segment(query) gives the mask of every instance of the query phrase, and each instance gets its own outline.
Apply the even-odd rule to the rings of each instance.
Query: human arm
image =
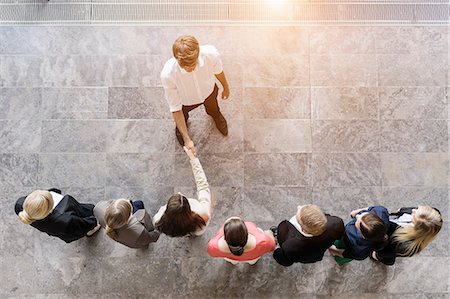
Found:
[[[185,147],[184,149],[190,160],[191,165],[197,189],[197,194],[198,200],[205,209],[209,219],[211,212],[211,194],[208,182],[205,174],[201,164],[198,158],[194,156],[193,152]]]
[[[350,214],[351,218],[355,218],[357,214],[362,213],[360,212],[366,211],[370,208],[368,207],[364,208],[358,209],[352,211]]]
[[[226,77],[223,71],[221,73],[217,74],[215,74],[215,76],[221,84],[223,87],[222,96],[222,100],[226,100],[228,99],[230,94],[229,87]]]
[[[176,111],[172,112],[172,115],[178,129],[183,138],[184,144],[187,148],[192,150],[194,155],[196,154],[196,150],[195,146],[188,133],[188,132],[185,119],[182,110],[178,110],[180,111]]]

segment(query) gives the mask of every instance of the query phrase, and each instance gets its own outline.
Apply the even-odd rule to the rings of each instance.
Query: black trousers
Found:
[[[206,113],[215,119],[216,118],[220,115],[220,108],[219,108],[217,99],[218,93],[218,89],[217,85],[215,85],[212,93],[206,98],[204,102],[199,104],[187,106],[182,105],[182,109],[186,123],[189,117],[189,112],[194,109],[202,105],[206,106],[205,107]]]

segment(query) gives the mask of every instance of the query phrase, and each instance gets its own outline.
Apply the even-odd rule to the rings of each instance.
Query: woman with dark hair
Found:
[[[443,222],[440,211],[427,205],[419,205],[418,207],[402,208],[395,213],[391,213],[391,227],[389,233],[390,236],[388,245],[380,251],[373,251],[372,258],[377,261],[381,262],[386,265],[393,265],[397,257],[410,257],[420,252],[424,249],[434,240],[441,229]]]
[[[336,262],[341,264],[346,263],[354,259],[359,260],[363,260],[370,256],[373,251],[377,251],[383,249],[387,244],[389,239],[387,233],[390,226],[389,218],[389,214],[386,208],[381,206],[373,206],[366,208],[352,211],[351,214],[352,220],[346,224],[343,238],[330,247],[329,249],[331,253],[335,258]]]
[[[198,158],[196,158],[192,151],[183,147],[190,160],[197,188],[197,193],[198,199],[191,199],[179,193],[170,197],[167,204],[161,207],[153,219],[156,229],[160,232],[172,237],[179,237],[189,235],[193,235],[198,236],[204,233],[211,217],[211,194],[205,174]]]
[[[231,217],[226,220],[223,227],[219,231],[214,238],[209,241],[208,246],[208,252],[211,257],[221,257],[235,265],[242,261],[252,265],[256,263],[263,254],[271,252],[275,249],[275,240],[273,234],[270,230],[264,231],[251,222],[244,222],[240,217]]]

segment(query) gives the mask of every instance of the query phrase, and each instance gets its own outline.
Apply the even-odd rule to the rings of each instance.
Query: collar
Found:
[[[303,231],[301,227],[296,218],[296,215],[295,215],[288,221],[295,226],[295,227],[303,236],[308,237],[313,237],[313,235],[311,234],[309,234]]]
[[[200,54],[198,58],[198,62],[194,70],[192,71],[194,72],[199,69],[199,68],[204,66],[205,63],[204,60],[203,56]],[[178,62],[175,58],[178,68],[182,74],[187,74],[188,72],[178,64]]]

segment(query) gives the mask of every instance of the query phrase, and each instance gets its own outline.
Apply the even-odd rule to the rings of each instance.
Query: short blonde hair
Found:
[[[184,35],[177,38],[173,45],[172,50],[174,56],[182,67],[192,65],[198,60],[200,48],[198,40],[193,36],[188,35]]]
[[[325,215],[318,206],[312,204],[308,204],[302,206],[298,211],[296,215],[297,220],[301,226],[305,231],[305,232],[316,236],[320,235],[326,230],[326,226],[327,220]]]
[[[132,212],[132,205],[128,199],[119,199],[111,202],[105,211],[105,215],[104,217],[106,226],[105,229],[107,235],[112,239],[117,240],[117,235],[115,230],[120,228],[127,224],[129,219]]]
[[[49,191],[40,190],[36,190],[29,194],[26,198],[23,205],[23,210],[18,214],[19,218],[22,222],[26,224],[30,224],[34,221],[43,219],[49,215],[53,209],[54,202],[52,197]]]

